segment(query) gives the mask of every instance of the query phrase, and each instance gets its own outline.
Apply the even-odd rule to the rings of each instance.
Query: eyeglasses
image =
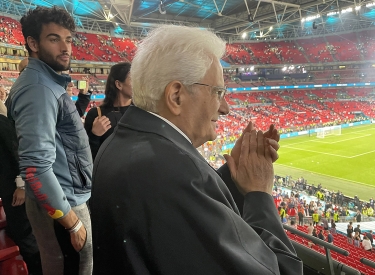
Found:
[[[227,88],[226,86],[224,87],[213,86],[211,85],[199,83],[193,83],[193,85],[198,85],[210,87],[212,92],[216,93],[218,96],[219,100],[222,100],[225,96],[227,92]]]

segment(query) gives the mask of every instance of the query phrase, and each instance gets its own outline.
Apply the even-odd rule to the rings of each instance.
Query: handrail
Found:
[[[295,228],[285,224],[283,224],[284,229],[285,229],[295,234],[303,237],[307,239],[312,241],[313,243],[318,244],[324,247],[326,253],[326,257],[328,265],[329,266],[331,275],[335,275],[332,258],[330,252],[330,250],[336,251],[338,253],[347,256],[351,253],[345,250],[335,246],[325,241],[319,239],[313,236],[307,234]]]
[[[327,260],[326,256],[296,241],[292,240],[292,243],[298,255],[304,264],[317,270],[319,274],[332,275],[330,268],[331,267],[327,264]],[[348,265],[337,260],[332,259],[335,275],[339,274],[354,275],[361,275],[360,271]]]
[[[288,225],[283,224],[284,229],[285,229],[300,236],[312,241],[313,242],[336,252],[345,256],[349,256],[350,254],[348,251],[338,247],[320,239],[313,236],[307,234],[295,228]]]
[[[373,268],[375,268],[375,262],[370,260],[366,258],[361,258],[360,261],[362,263]]]

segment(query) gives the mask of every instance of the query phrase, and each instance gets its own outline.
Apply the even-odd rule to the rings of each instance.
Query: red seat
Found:
[[[5,229],[1,229],[3,230],[0,230],[0,250],[3,249],[16,246],[16,245],[6,234]]]
[[[14,258],[13,258],[0,262],[0,274],[13,275],[28,275],[28,272],[26,264],[23,260],[21,260]]]
[[[6,221],[6,216],[4,211],[3,206],[0,206],[0,229],[5,228],[7,224]]]
[[[17,257],[18,256],[20,255],[18,246],[13,246],[8,248],[2,249],[0,251],[0,274],[13,275],[27,275],[28,273],[27,267],[25,262]]]
[[[13,246],[8,248],[2,249],[0,251],[0,262],[8,260],[12,258],[14,258],[19,255],[19,250],[18,246]]]

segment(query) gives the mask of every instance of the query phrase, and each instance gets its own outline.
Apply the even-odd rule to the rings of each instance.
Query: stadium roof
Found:
[[[375,28],[375,0],[331,0],[320,0],[316,1],[304,0],[285,0],[281,1],[273,0],[91,0],[1,0],[0,12],[21,16],[29,9],[38,5],[45,6],[51,6],[56,5],[66,9],[73,15],[79,28],[89,31],[96,31],[122,34],[132,37],[142,37],[151,29],[161,24],[173,24],[195,26],[210,29],[229,41],[241,39],[242,35],[248,39],[289,39],[314,35],[321,35],[342,32],[348,32],[360,29]]]

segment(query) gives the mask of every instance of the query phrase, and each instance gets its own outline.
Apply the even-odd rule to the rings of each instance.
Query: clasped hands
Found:
[[[273,162],[278,159],[278,155],[277,150],[280,148],[278,142],[280,137],[273,124],[270,126],[267,132],[257,131],[254,128],[252,122],[250,122],[243,132],[240,138],[236,142],[232,150],[230,155],[224,155],[226,160],[232,177],[239,191],[244,195],[250,192],[258,191],[272,194],[272,190],[274,177]]]

